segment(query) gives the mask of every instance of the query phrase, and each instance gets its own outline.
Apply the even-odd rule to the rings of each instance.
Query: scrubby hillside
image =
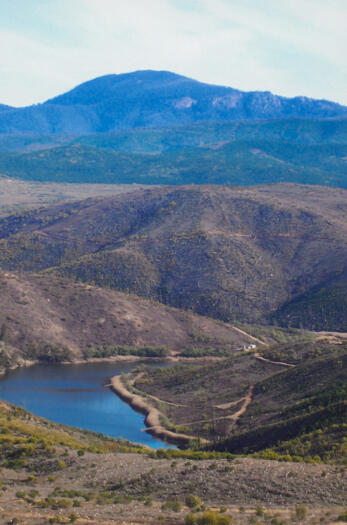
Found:
[[[272,316],[286,304],[323,286],[329,297],[331,287],[345,267],[347,249],[346,240],[346,191],[290,185],[277,185],[255,189],[245,189],[204,186],[200,187],[158,188],[108,198],[90,199],[76,203],[63,204],[10,216],[0,220],[0,264],[4,269],[43,271],[142,295],[178,307],[225,320],[262,321]],[[329,302],[320,305],[325,320],[322,329],[346,329],[343,320],[333,315],[332,308],[340,309],[340,301]],[[302,326],[318,328],[317,314],[303,301]],[[280,323],[296,324],[283,315]]]
[[[212,453],[161,451],[156,452],[131,446],[125,442],[55,424],[34,416],[22,409],[1,402],[0,407],[0,423],[3,435],[0,444],[1,519],[3,523],[24,523],[32,525],[45,525],[49,523],[81,523],[129,525],[160,524],[183,525],[186,515],[194,513],[195,519],[206,519],[202,523],[211,523],[230,524],[245,525],[265,514],[265,520],[306,520],[308,524],[313,520],[328,524],[343,514],[345,482],[341,468],[335,465],[311,465],[259,460]],[[202,509],[207,507],[215,508],[215,513]]]
[[[0,272],[1,303],[0,308],[0,369],[25,359],[36,359],[53,362],[87,357],[108,357],[114,355],[137,354],[141,356],[158,357],[167,355],[173,350],[177,351],[192,348],[207,350],[212,347],[228,353],[245,344],[249,344],[252,338],[229,325],[204,318],[131,295],[79,283],[73,283],[61,278],[44,275],[28,275],[22,276]]]
[[[211,365],[182,364],[179,368],[171,369],[148,370],[146,374],[137,377],[134,384],[138,392],[155,393],[161,401],[160,408],[164,410],[168,427],[210,440],[210,448],[235,453],[261,452],[263,457],[292,457],[296,459],[342,461],[346,452],[344,439],[346,410],[346,343],[335,345],[324,342],[307,342],[277,346],[254,353],[239,353],[230,359]]]

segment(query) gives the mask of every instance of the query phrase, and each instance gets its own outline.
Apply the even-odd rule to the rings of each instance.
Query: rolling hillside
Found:
[[[0,343],[1,353],[0,368],[16,360],[33,359],[54,362],[79,358],[102,357],[129,353],[146,357],[163,357],[173,351],[177,352],[191,348],[204,349],[213,348],[231,352],[244,344],[248,344],[254,339],[229,325],[198,316],[190,312],[185,312],[128,294],[99,288],[45,275],[18,275],[0,272],[1,303],[0,308]]]
[[[151,154],[125,153],[78,144],[25,153],[6,152],[0,154],[0,167],[2,175],[43,182],[49,181],[69,183],[108,183],[127,184],[131,183],[165,185],[200,184],[226,184],[246,186],[268,183],[287,182],[327,185],[347,188],[346,168],[347,144],[290,144],[278,142],[251,141],[247,140],[222,143],[218,145],[174,150],[156,155]]]
[[[249,120],[218,122],[206,122],[158,128],[135,128],[131,130],[117,130],[109,132],[80,135],[59,134],[49,135],[0,133],[0,152],[27,152],[50,148],[56,146],[77,144],[126,153],[160,153],[188,148],[211,146],[219,146],[225,143],[235,141],[243,141],[280,142],[288,144],[305,144],[309,145],[326,144],[347,144],[347,117],[323,118],[294,118],[267,120]]]
[[[288,345],[289,350],[278,345],[261,353],[269,356],[264,358],[257,353],[240,353],[231,358],[212,365],[183,364],[173,369],[148,370],[134,381],[135,388],[147,394],[155,393],[160,399],[166,401],[165,414],[173,428],[210,440],[210,448],[235,453],[252,453],[261,451],[261,457],[267,457],[299,460],[303,458],[309,460],[315,458],[331,461],[342,461],[345,453],[344,437],[346,409],[346,344],[333,345],[326,342],[315,341]],[[283,357],[295,351],[295,364],[287,364],[277,358],[273,361],[275,355]]]
[[[138,191],[128,194],[57,205],[0,219],[0,264],[4,269],[42,271],[128,292],[227,321],[262,322],[274,317],[281,308],[295,300],[301,300],[301,327],[347,330],[342,315],[334,316],[334,310],[343,312],[343,292],[340,300],[332,300],[336,281],[345,270],[346,258],[346,198],[345,191],[292,185],[278,185],[253,189],[244,189],[203,186],[199,187],[159,188]],[[319,288],[324,288],[325,300],[320,303],[319,312],[311,307],[312,297]],[[283,325],[297,325],[289,316],[279,314],[277,318]]]

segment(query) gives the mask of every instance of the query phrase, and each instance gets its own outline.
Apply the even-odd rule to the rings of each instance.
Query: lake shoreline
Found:
[[[29,361],[4,375],[0,376],[0,400],[23,408],[33,414],[53,422],[95,432],[116,439],[121,438],[133,443],[154,449],[171,447],[148,432],[144,432],[144,416],[135,411],[131,406],[113,392],[110,387],[110,378],[116,374],[132,373],[138,374],[139,360],[133,360],[117,359],[118,362],[110,361],[77,364],[70,366],[57,366],[53,364],[36,364]],[[147,361],[146,365],[150,367],[171,366],[170,362]]]
[[[127,389],[120,375],[116,375],[111,378],[111,384],[110,386],[115,393],[119,397],[132,408],[136,411],[145,415],[145,424],[147,427],[146,431],[150,433],[154,437],[159,439],[165,442],[173,444],[183,448],[188,446],[193,441],[199,440],[196,436],[191,436],[186,434],[176,433],[169,430],[162,426],[160,421],[161,413],[158,409],[153,406],[143,397],[137,394],[134,394]]]
[[[117,375],[110,378],[109,382],[106,386],[112,389],[119,398],[136,412],[142,413],[145,417],[144,422],[147,428],[144,430],[149,433],[155,438],[163,442],[163,444],[168,443],[180,447],[185,448],[193,441],[197,441],[198,437],[173,432],[163,427],[160,422],[161,412],[150,404],[149,404],[145,398],[131,393],[125,386],[121,380],[121,376]],[[178,355],[162,357],[145,357],[130,355],[124,356],[116,356],[100,358],[76,359],[69,361],[64,361],[57,363],[48,363],[38,360],[27,360],[23,359],[10,367],[0,369],[0,377],[3,377],[8,372],[23,368],[28,368],[37,365],[53,365],[77,365],[101,363],[121,363],[152,362],[203,362],[220,360],[221,358],[209,356],[199,358],[181,357]]]
[[[170,360],[172,359],[166,357],[162,358],[143,357],[137,356],[128,355],[126,356],[117,356],[101,358],[76,359],[69,361],[64,361],[53,363],[47,362],[40,360],[26,360],[24,359],[9,367],[3,368],[0,369],[0,376],[4,375],[8,372],[16,369],[29,367],[35,365],[75,365],[93,363],[131,362],[140,361],[144,361],[148,360],[153,361],[162,361],[167,359]]]
[[[118,356],[104,357],[96,357],[84,359],[80,358],[77,358],[70,361],[53,362],[47,362],[40,360],[36,360],[22,359],[15,364],[5,368],[0,368],[0,376],[5,375],[7,372],[21,368],[29,367],[35,365],[75,365],[93,363],[109,363],[145,361],[152,362],[159,362],[163,361],[176,362],[192,362],[196,363],[205,362],[213,362],[224,359],[225,357],[206,356],[198,357],[182,357],[179,355],[172,355],[160,357],[152,357],[129,355],[116,355]]]

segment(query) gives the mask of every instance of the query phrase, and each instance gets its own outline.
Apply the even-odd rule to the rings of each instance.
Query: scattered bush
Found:
[[[187,507],[192,508],[200,508],[203,502],[202,501],[198,496],[191,494],[185,498],[185,503]]]
[[[116,356],[120,355],[124,356],[129,355],[135,355],[141,357],[156,357],[162,358],[168,356],[168,349],[165,347],[153,347],[148,345],[143,347],[126,346],[104,347],[98,348],[90,347],[84,350],[84,358],[104,358]]]
[[[196,517],[191,511],[185,518],[185,525],[196,525],[197,522]]]
[[[164,510],[171,510],[175,512],[180,512],[181,510],[181,505],[179,501],[177,500],[173,500],[175,501],[168,501],[162,505],[161,509]]]
[[[229,525],[232,523],[232,519],[230,516],[213,511],[206,511],[201,514],[199,514],[196,518],[196,522],[194,522],[198,525]]]
[[[264,514],[264,510],[262,505],[260,504],[259,504],[256,509],[256,515],[259,516],[263,516]]]
[[[295,515],[298,520],[302,520],[306,518],[307,514],[307,508],[305,505],[301,504],[297,504],[295,508]]]

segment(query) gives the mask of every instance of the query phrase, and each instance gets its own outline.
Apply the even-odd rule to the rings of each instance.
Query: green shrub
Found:
[[[232,521],[232,520],[230,516],[213,511],[205,511],[205,512],[201,514],[198,516],[196,521],[197,525],[230,525]]]
[[[307,508],[305,505],[301,504],[297,504],[295,508],[295,514],[297,519],[302,520],[306,518],[307,514]]]
[[[37,477],[35,475],[31,474],[28,477],[28,482],[36,483],[35,482],[37,481]]]
[[[177,500],[173,500],[175,501],[169,501],[163,504],[161,508],[163,509],[161,510],[171,510],[175,512],[180,512],[181,510],[181,505],[179,501]]]
[[[260,504],[259,504],[256,509],[256,515],[259,516],[263,516],[264,514],[264,510],[262,505]]]
[[[185,518],[185,525],[196,525],[197,521],[196,522],[196,517],[191,511]]]
[[[198,496],[191,494],[185,498],[185,503],[187,507],[192,508],[200,507],[201,506],[203,502],[202,501]]]
[[[66,499],[60,499],[62,500],[58,500],[55,505],[57,508],[61,508],[65,509],[70,507],[72,504],[72,502],[70,500]]]

